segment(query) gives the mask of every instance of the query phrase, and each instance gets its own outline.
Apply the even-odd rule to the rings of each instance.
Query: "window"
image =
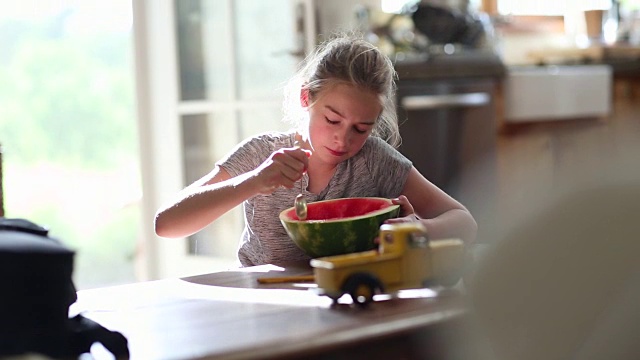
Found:
[[[33,2],[3,1],[0,16],[0,142],[3,146],[5,207],[7,217],[25,218],[49,228],[51,236],[57,238],[75,251],[74,281],[78,289],[132,282],[136,279],[134,265],[140,223],[139,206],[141,194],[132,66],[131,0],[66,0],[39,0],[36,7]]]
[[[605,10],[611,8],[611,0],[545,0],[531,1],[509,0],[497,0],[497,8],[499,13],[505,15],[547,16],[562,16],[569,12],[592,10]]]

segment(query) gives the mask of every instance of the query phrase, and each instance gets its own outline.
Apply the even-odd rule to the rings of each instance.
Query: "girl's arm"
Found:
[[[281,186],[292,188],[308,165],[308,160],[306,152],[298,148],[287,148],[276,151],[256,169],[241,175],[233,177],[223,168],[216,166],[211,172],[179,192],[175,199],[158,210],[155,219],[155,231],[158,236],[173,238],[189,236],[205,227],[225,213],[239,205],[245,200],[259,194],[270,194],[277,188]]]
[[[477,234],[477,225],[475,220],[468,210],[460,203],[426,179],[416,168],[412,167],[401,193],[407,198],[396,199],[396,203],[400,203],[402,211],[401,216],[417,218],[426,226],[430,238],[434,239],[445,238],[459,238],[468,244],[474,242]],[[408,220],[400,218],[396,222]]]

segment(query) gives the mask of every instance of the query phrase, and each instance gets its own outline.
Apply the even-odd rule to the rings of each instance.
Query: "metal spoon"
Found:
[[[306,220],[307,216],[307,203],[305,198],[303,194],[303,178],[301,178],[300,181],[300,194],[297,195],[294,202],[294,205],[297,217],[301,220]],[[298,141],[296,141],[295,145],[299,147],[300,145]]]
[[[297,217],[301,220],[306,220],[307,214],[307,205],[306,200],[304,197],[302,193],[298,195],[297,195],[294,202],[295,209]]]

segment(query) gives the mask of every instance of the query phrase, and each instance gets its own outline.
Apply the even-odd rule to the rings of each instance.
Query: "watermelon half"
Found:
[[[374,239],[378,236],[380,225],[387,219],[397,217],[399,213],[399,205],[394,205],[388,198],[364,197],[361,198],[344,198],[308,203],[308,212],[307,219],[302,221],[297,217],[294,207],[289,208],[281,212],[279,218],[289,236],[297,246],[312,258],[350,253],[375,249]]]

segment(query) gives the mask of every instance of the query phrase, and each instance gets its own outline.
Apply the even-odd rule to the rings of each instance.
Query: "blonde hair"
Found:
[[[317,47],[315,51],[306,58],[296,75],[290,80],[285,88],[283,107],[284,121],[293,124],[303,135],[307,136],[308,122],[300,102],[300,91],[308,88],[310,101],[323,90],[337,83],[346,83],[374,93],[378,95],[382,109],[381,113],[375,125],[371,135],[379,137],[395,147],[399,146],[401,142],[398,126],[395,99],[396,86],[395,81],[397,77],[393,64],[380,50],[357,34],[338,34]]]

